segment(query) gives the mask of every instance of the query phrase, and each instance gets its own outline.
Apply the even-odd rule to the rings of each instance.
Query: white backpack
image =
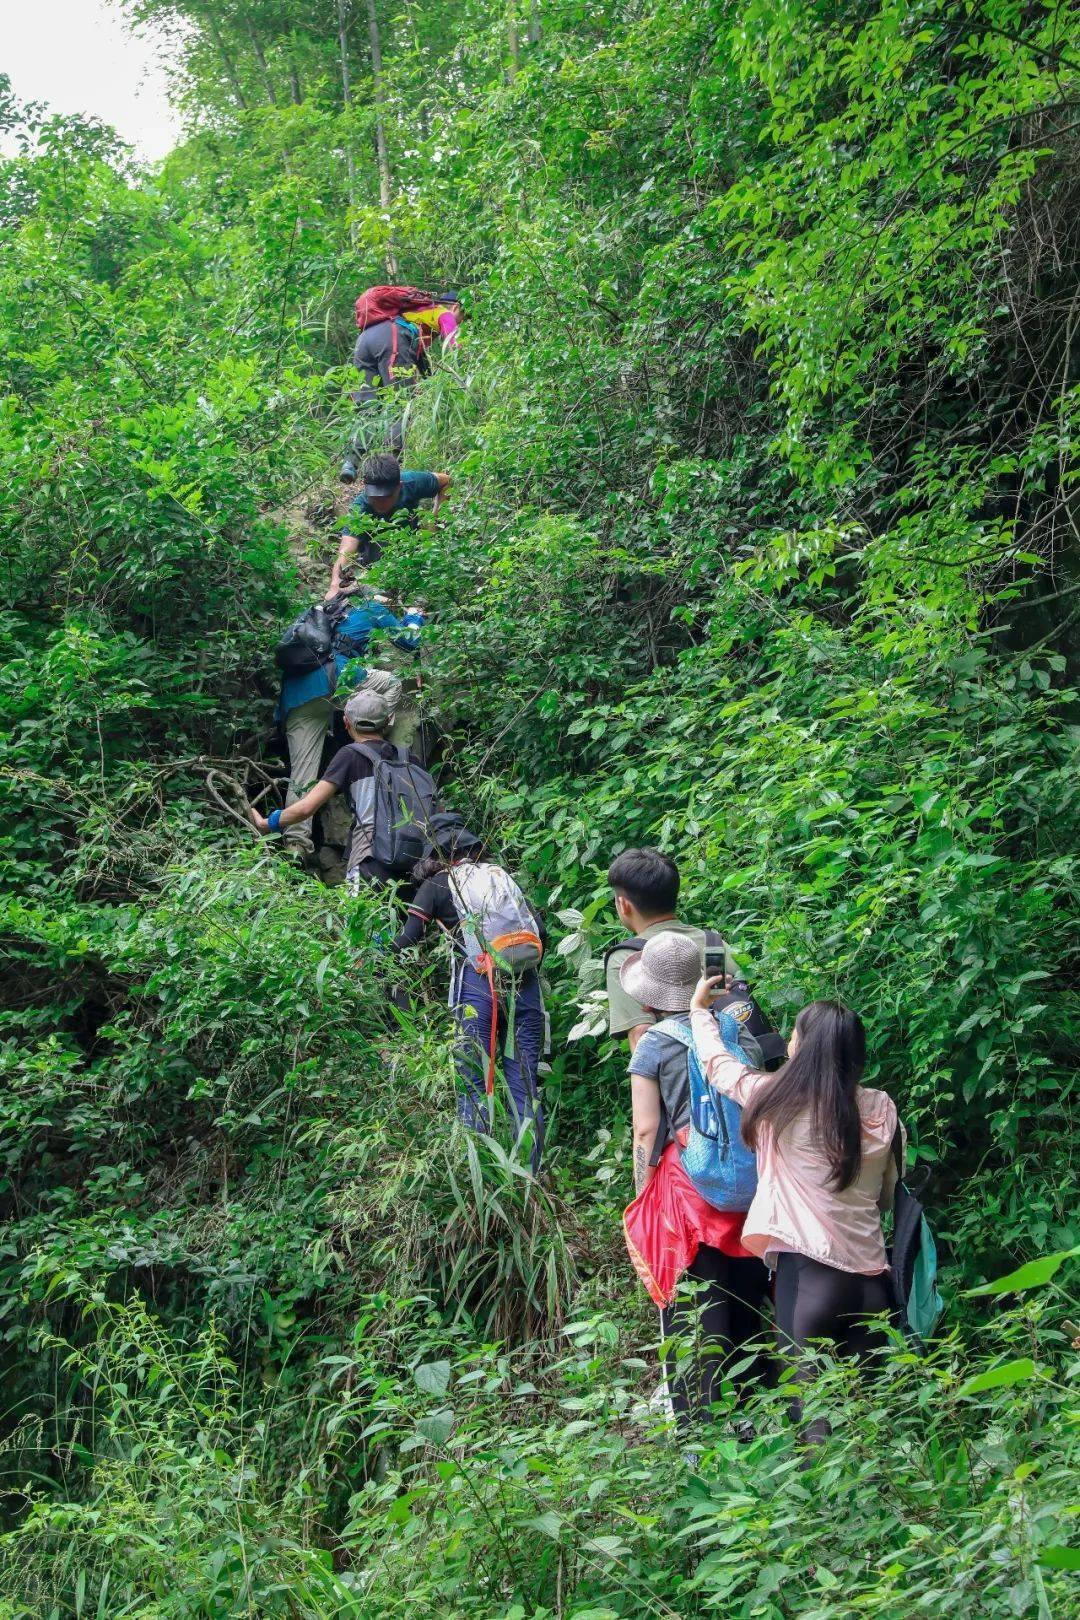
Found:
[[[452,867],[448,873],[451,896],[461,925],[465,950],[471,964],[477,968],[486,952],[498,964],[518,971],[539,964],[543,951],[536,924],[517,882],[502,867],[484,862],[463,861]]]

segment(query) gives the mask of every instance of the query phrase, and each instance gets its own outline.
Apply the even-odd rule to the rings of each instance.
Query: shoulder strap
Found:
[[[642,936],[618,941],[605,948],[604,959],[605,967],[610,957],[620,952],[632,952],[639,953],[647,942]]]
[[[902,1183],[904,1178],[903,1159],[903,1146],[902,1127],[897,1110],[897,1124],[893,1135],[891,1149],[897,1172],[897,1184]]]
[[[403,764],[408,764],[408,750],[400,745],[391,745],[394,750],[394,758],[388,758],[381,754],[371,745],[358,742],[354,742],[350,745],[371,762],[375,768],[382,765]]]
[[[661,1020],[651,1026],[651,1030],[675,1040],[688,1050],[694,1048],[694,1038],[691,1030],[687,1029],[674,1017]]]

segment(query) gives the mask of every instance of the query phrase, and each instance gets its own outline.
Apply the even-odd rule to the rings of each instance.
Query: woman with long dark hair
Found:
[[[758,1187],[740,1238],[745,1248],[761,1257],[776,1272],[776,1317],[781,1348],[796,1356],[814,1339],[832,1339],[841,1355],[863,1355],[881,1341],[865,1320],[891,1308],[881,1211],[889,1207],[898,1174],[892,1144],[899,1129],[902,1163],[903,1135],[894,1102],[883,1092],[860,1085],[866,1054],[864,1028],[857,1014],[837,1001],[815,1001],[798,1013],[786,1063],[773,1074],[749,1070],[725,1049],[709,1007],[723,980],[712,978],[699,981],[690,1014],[697,1053],[710,1083],[743,1107],[742,1135],[757,1156]]]

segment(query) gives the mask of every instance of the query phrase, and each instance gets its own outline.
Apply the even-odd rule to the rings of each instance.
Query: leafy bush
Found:
[[[0,455],[4,600],[0,607],[0,926],[6,971],[0,1017],[0,1301],[9,1489],[1,1614],[500,1614],[530,1620],[717,1612],[755,1616],[1068,1613],[1073,1575],[1067,1475],[1077,1462],[1069,1325],[1055,1295],[984,1322],[963,1285],[1080,1240],[1075,1207],[1076,915],[1075,299],[1078,257],[1075,17],[1062,2],[755,4],[419,8],[383,15],[379,77],[353,10],[138,0],[131,16],[166,23],[190,134],[156,174],[140,172],[101,126],[0,102],[7,140],[0,190]],[[867,1018],[874,1068],[909,1120],[955,1299],[947,1337],[925,1367],[896,1356],[866,1389],[827,1366],[818,1392],[837,1428],[809,1462],[785,1422],[785,1391],[762,1395],[754,1442],[739,1445],[720,1418],[684,1457],[651,1405],[654,1322],[622,1256],[617,1219],[629,1180],[625,1055],[602,1032],[599,954],[615,927],[603,873],[612,852],[643,840],[670,847],[685,873],[684,911],[724,928],[778,1017],[823,990],[846,996]],[[535,1182],[503,1133],[480,1143],[456,1125],[446,1014],[424,981],[408,1018],[388,1010],[385,899],[320,889],[237,823],[240,797],[279,791],[269,646],[330,553],[342,505],[327,479],[347,426],[352,297],[391,274],[464,288],[469,321],[411,409],[408,459],[455,473],[443,513],[388,543],[380,583],[431,605],[422,676],[449,795],[511,859],[553,919],[547,1175]]]
[[[972,1359],[954,1332],[924,1361],[894,1348],[870,1381],[823,1355],[806,1416],[829,1414],[833,1435],[808,1453],[787,1420],[788,1390],[762,1391],[734,1430],[727,1410],[699,1428],[690,1451],[669,1433],[659,1405],[641,1400],[648,1363],[626,1351],[619,1322],[597,1313],[566,1325],[567,1350],[547,1362],[529,1348],[514,1355],[445,1326],[412,1336],[413,1365],[392,1378],[360,1323],[351,1352],[326,1355],[299,1431],[282,1383],[255,1400],[212,1326],[181,1352],[140,1304],[92,1308],[99,1329],[92,1353],[56,1346],[75,1421],[61,1455],[90,1469],[88,1498],[72,1501],[34,1489],[24,1521],[0,1540],[7,1620],[41,1614],[130,1613],[178,1617],[247,1613],[314,1616],[411,1615],[430,1605],[451,1616],[706,1614],[818,1617],[911,1612],[998,1615],[1066,1612],[1079,1553],[1069,1545],[1080,1429],[1070,1405],[1077,1364],[1055,1296],[999,1316]],[[331,1559],[317,1547],[330,1460],[357,1482]],[[285,1419],[296,1436],[287,1454],[274,1443]]]

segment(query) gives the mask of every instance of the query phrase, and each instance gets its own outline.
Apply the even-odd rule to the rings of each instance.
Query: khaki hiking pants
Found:
[[[319,778],[325,741],[331,726],[335,706],[331,697],[317,697],[289,711],[284,722],[289,755],[290,775],[286,804],[290,805],[305,794]],[[320,811],[324,842],[344,850],[350,843],[353,813],[347,798],[339,792]],[[375,691],[386,697],[396,724],[398,707],[402,692],[402,681],[391,672],[372,669],[359,689]],[[309,854],[314,848],[311,817],[286,827],[284,837],[286,842]],[[391,740],[398,741],[391,726]]]
[[[396,682],[396,695],[392,695],[388,687],[376,685],[372,688],[386,695],[394,715],[388,737],[397,746],[415,750],[421,731],[419,664],[415,652],[389,646],[380,651],[380,658],[387,668],[369,670],[369,681],[380,680]]]

